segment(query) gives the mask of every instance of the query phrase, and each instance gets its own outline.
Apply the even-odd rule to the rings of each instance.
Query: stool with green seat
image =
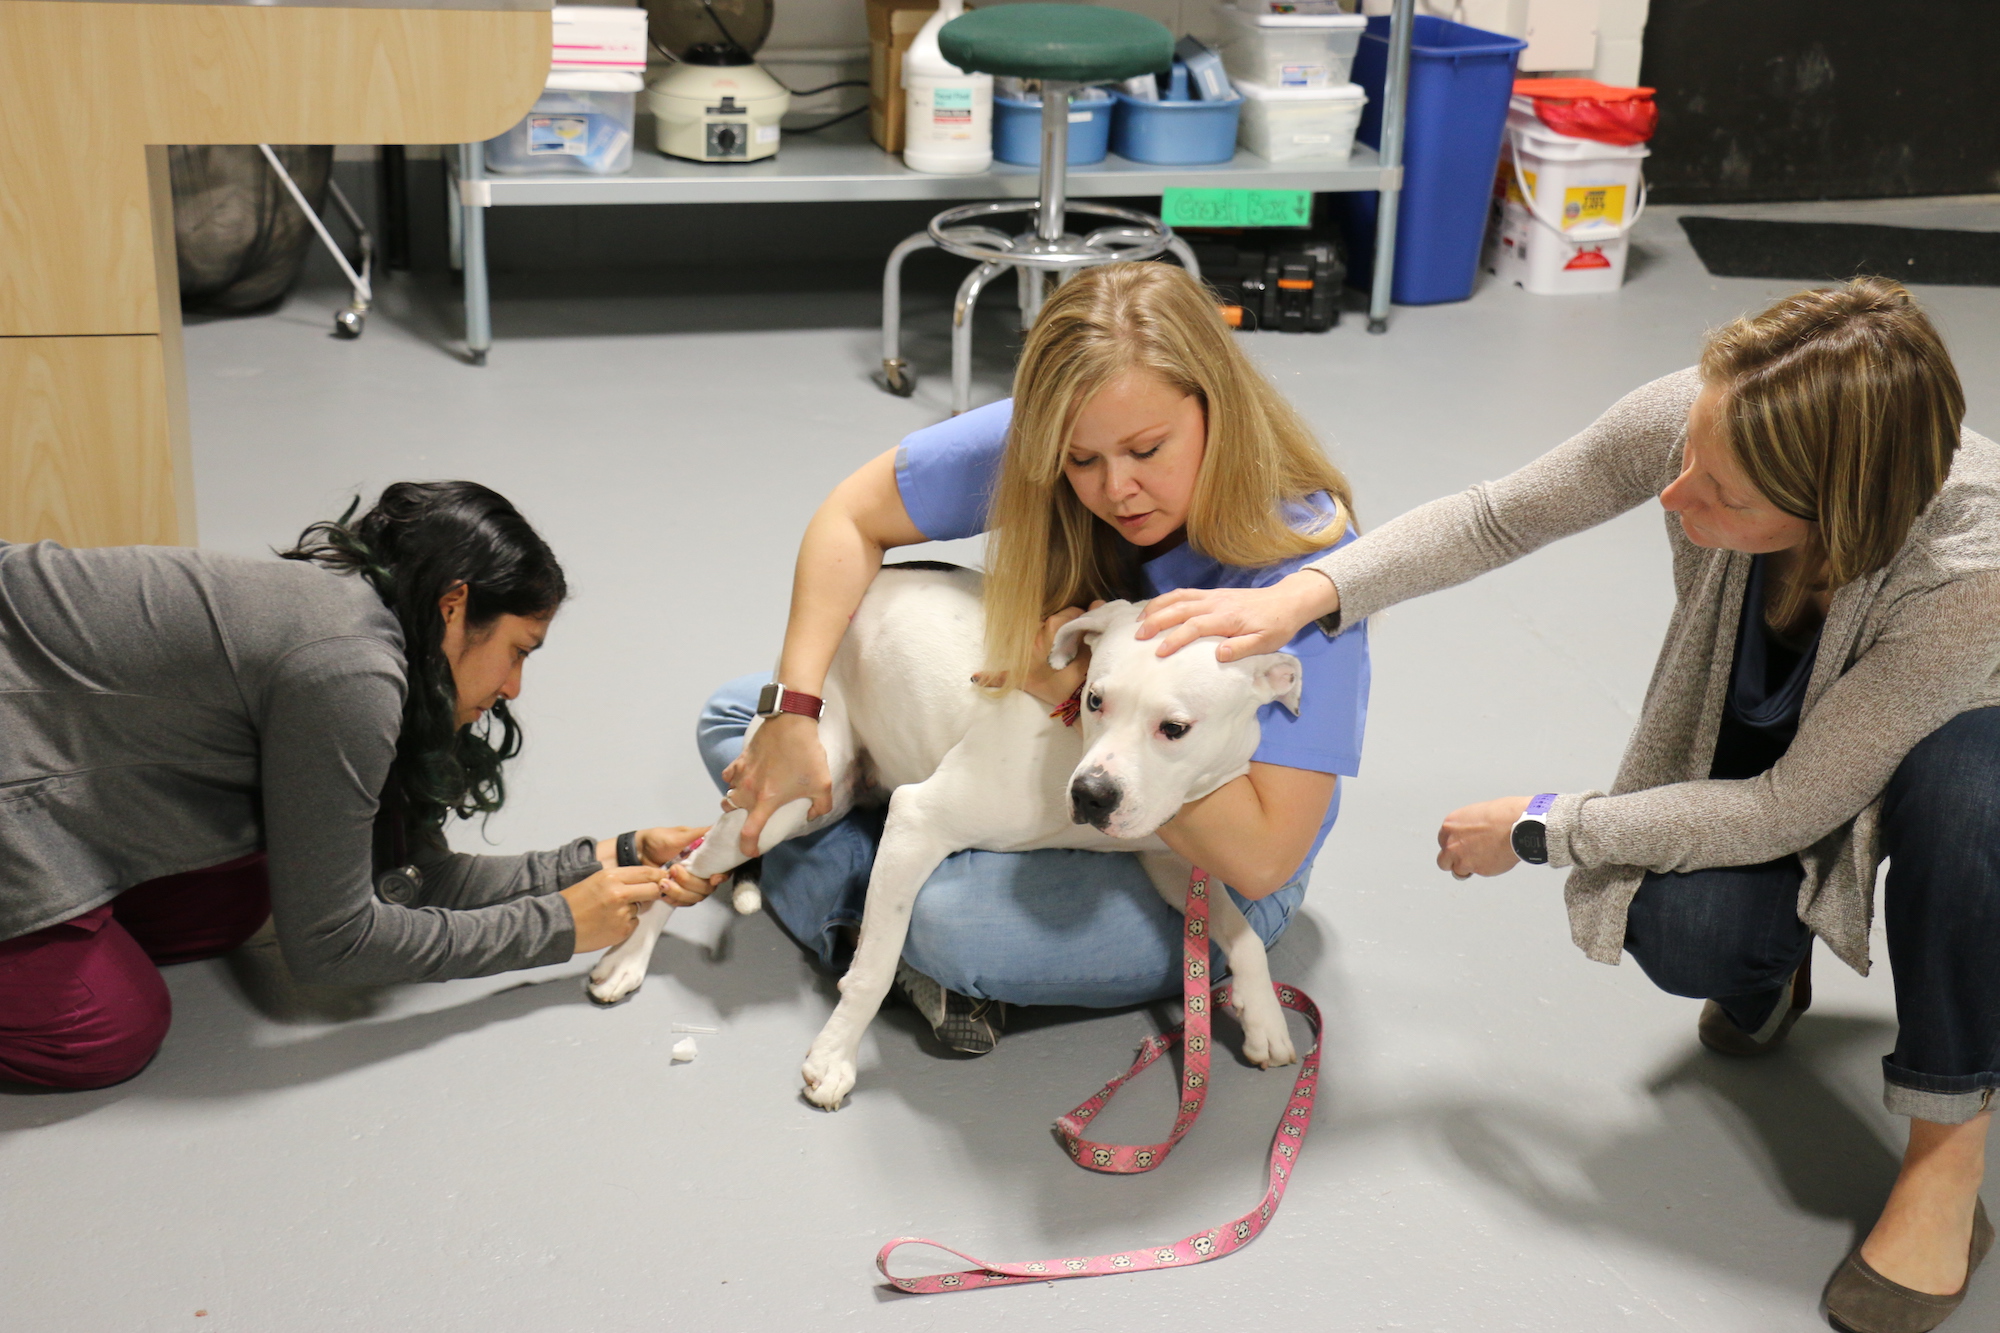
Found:
[[[916,250],[935,247],[980,264],[961,284],[953,311],[953,412],[969,409],[972,313],[983,287],[1008,267],[1017,272],[1023,327],[1038,315],[1050,279],[1059,282],[1085,267],[1126,260],[1150,260],[1170,251],[1192,272],[1199,273],[1192,251],[1157,217],[1127,209],[1068,200],[1065,195],[1070,97],[1081,88],[1169,70],[1173,55],[1173,33],[1155,20],[1121,10],[1076,4],[1025,3],[997,5],[964,14],[939,30],[942,55],[960,70],[1041,80],[1042,91],[1039,199],[968,204],[938,213],[926,229],[893,249],[884,276],[883,387],[903,397],[913,392],[916,378],[900,354],[900,278],[903,261]],[[1066,214],[1085,214],[1111,221],[1082,236],[1065,230]],[[1032,214],[1032,228],[1014,237],[992,225],[1012,213]]]

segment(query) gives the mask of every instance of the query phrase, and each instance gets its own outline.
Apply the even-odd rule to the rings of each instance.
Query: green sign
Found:
[[[1163,191],[1162,218],[1171,227],[1306,227],[1311,224],[1312,192],[1303,190],[1184,188],[1169,188]]]

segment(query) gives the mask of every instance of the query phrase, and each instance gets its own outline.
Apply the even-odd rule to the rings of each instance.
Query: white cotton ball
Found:
[[[692,1061],[698,1055],[698,1045],[692,1036],[684,1038],[673,1046],[671,1053],[672,1061],[677,1063]]]

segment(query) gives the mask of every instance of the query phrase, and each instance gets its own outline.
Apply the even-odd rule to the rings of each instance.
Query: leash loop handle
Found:
[[[1232,1001],[1231,985],[1209,987],[1209,878],[1206,872],[1197,867],[1191,873],[1184,919],[1184,1022],[1143,1042],[1131,1067],[1054,1123],[1055,1134],[1073,1160],[1088,1169],[1110,1174],[1137,1174],[1157,1168],[1198,1120],[1208,1092],[1214,1009]],[[877,1268],[894,1288],[914,1294],[938,1294],[996,1286],[1188,1266],[1223,1257],[1252,1242],[1276,1214],[1310,1125],[1318,1089],[1321,1017],[1313,1000],[1294,986],[1273,985],[1281,1007],[1303,1015],[1313,1035],[1270,1149],[1265,1194],[1257,1207],[1226,1224],[1151,1249],[1004,1264],[989,1263],[928,1238],[905,1236],[892,1239],[877,1252]],[[1127,1082],[1184,1042],[1186,1050],[1174,1129],[1165,1141],[1144,1146],[1104,1144],[1084,1137],[1084,1130]],[[911,1244],[942,1250],[972,1265],[968,1269],[932,1276],[898,1278],[888,1268],[892,1253]]]

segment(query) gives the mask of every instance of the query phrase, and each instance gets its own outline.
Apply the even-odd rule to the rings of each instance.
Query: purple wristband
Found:
[[[1557,793],[1543,793],[1534,797],[1524,812],[1524,817],[1543,818],[1552,807],[1557,797]]]

